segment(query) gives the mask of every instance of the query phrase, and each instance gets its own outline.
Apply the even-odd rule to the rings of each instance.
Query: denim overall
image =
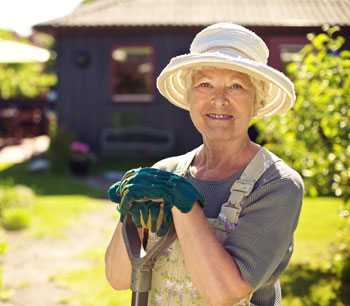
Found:
[[[178,239],[176,239],[158,258],[154,266],[152,276],[152,286],[149,292],[148,305],[153,306],[208,306],[205,300],[200,296],[198,291],[193,287],[190,275],[185,268],[185,264]],[[230,232],[234,230],[236,224],[238,223],[241,210],[241,203],[242,199],[250,194],[256,182],[264,172],[273,162],[269,154],[261,147],[256,156],[252,159],[243,172],[238,180],[235,181],[230,190],[230,195],[227,202],[223,203],[218,218],[207,218],[208,222],[214,230],[216,237],[221,244],[225,240]],[[174,172],[179,175],[184,176],[194,157],[196,152],[200,146],[184,155],[180,160]],[[145,250],[147,250],[160,239],[153,233],[149,233],[148,243]],[[232,306],[249,306],[252,294]]]

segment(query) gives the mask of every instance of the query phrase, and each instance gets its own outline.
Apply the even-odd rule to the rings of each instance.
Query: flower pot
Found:
[[[80,161],[70,160],[69,162],[69,166],[71,173],[77,176],[86,176],[89,172],[91,164],[90,161],[86,160],[87,161]]]

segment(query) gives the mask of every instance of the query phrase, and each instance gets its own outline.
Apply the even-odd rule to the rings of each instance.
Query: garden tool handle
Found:
[[[140,240],[137,228],[134,224],[130,215],[127,215],[123,223],[122,230],[123,237],[132,267],[132,277],[131,288],[133,292],[133,301],[135,297],[135,300],[132,305],[135,306],[147,305],[148,292],[151,288],[152,274],[152,270],[158,256],[166,249],[167,249],[176,238],[176,232],[173,222],[170,226],[168,232],[147,251],[145,256],[140,257],[141,246],[142,242]],[[147,303],[143,303],[145,299]]]

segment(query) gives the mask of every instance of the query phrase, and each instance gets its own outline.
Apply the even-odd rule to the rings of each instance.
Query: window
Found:
[[[112,50],[112,93],[113,101],[120,102],[151,102],[153,98],[153,49],[151,46],[120,46]]]
[[[280,46],[280,58],[282,63],[282,67],[283,71],[287,72],[287,70],[286,68],[288,64],[294,61],[298,55],[299,51],[305,46],[302,44],[284,44]]]

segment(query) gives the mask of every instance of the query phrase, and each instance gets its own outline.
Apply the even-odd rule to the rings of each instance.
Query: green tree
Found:
[[[4,100],[10,99],[14,97],[21,98],[34,98],[45,94],[51,86],[54,86],[57,82],[57,78],[55,73],[47,71],[47,68],[51,66],[52,62],[42,64],[44,63],[0,63],[0,98]],[[0,30],[0,39],[11,40],[21,42],[28,43],[28,40],[24,38],[19,38],[10,32],[2,30]]]
[[[303,175],[307,193],[312,196],[323,195],[334,195],[343,199],[346,204],[350,198],[350,107],[350,51],[341,49],[346,41],[343,36],[337,35],[338,27],[330,27],[320,34],[308,34],[309,43],[297,54],[293,62],[287,66],[287,71],[295,85],[297,99],[294,108],[285,115],[280,117],[274,117],[256,123],[261,133],[260,140],[266,142],[267,146],[284,158]]]
[[[339,29],[338,27],[324,27],[324,32],[317,35],[313,34],[308,34],[309,43],[297,54],[292,63],[287,66],[287,72],[295,84],[297,99],[294,108],[282,117],[275,117],[256,123],[261,133],[260,141],[265,142],[267,146],[282,157],[301,173],[304,179],[307,194],[311,196],[324,195],[333,195],[342,199],[345,204],[340,216],[346,219],[345,225],[339,232],[338,239],[330,251],[330,269],[338,275],[341,284],[336,293],[339,300],[345,303],[350,293],[350,222],[349,218],[350,184],[350,51],[344,49],[345,38],[337,33]]]

